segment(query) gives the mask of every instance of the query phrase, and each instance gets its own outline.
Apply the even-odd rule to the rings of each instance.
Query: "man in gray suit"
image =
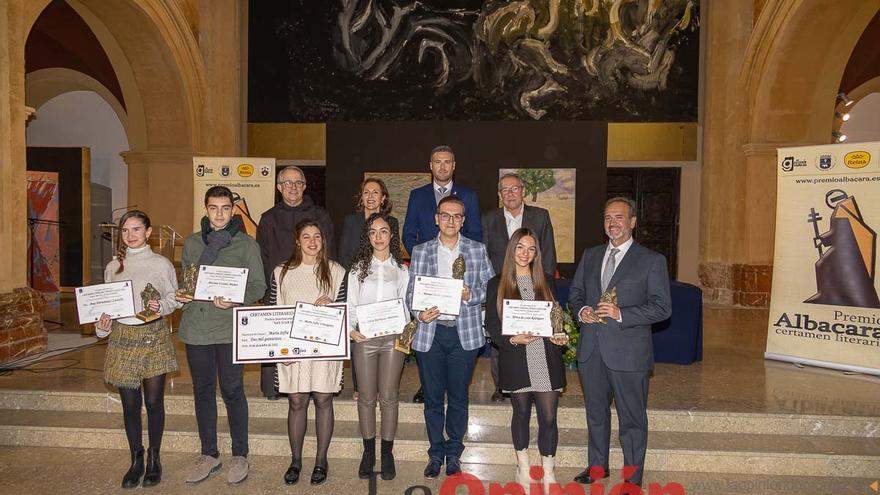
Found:
[[[483,235],[489,257],[495,272],[500,274],[506,252],[508,241],[513,232],[522,227],[530,229],[537,234],[537,239],[542,256],[543,271],[552,278],[556,271],[556,255],[554,233],[549,213],[545,209],[524,204],[525,188],[521,177],[514,173],[506,173],[499,179],[498,191],[503,207],[490,210],[483,214],[481,220]],[[504,396],[499,387],[498,351],[496,346],[492,343],[491,362],[491,372],[495,389],[490,399],[494,402],[504,401]]]
[[[636,205],[630,198],[615,197],[606,202],[604,213],[604,230],[609,239],[609,244],[589,248],[584,251],[571,287],[569,301],[580,323],[580,339],[577,351],[578,366],[586,404],[588,431],[588,468],[574,478],[579,483],[589,484],[609,475],[608,465],[611,427],[610,403],[613,396],[619,419],[619,438],[624,458],[624,476],[627,482],[641,486],[647,442],[647,403],[649,376],[653,366],[651,324],[668,319],[671,314],[671,297],[665,257],[633,241],[632,232],[636,224]],[[599,302],[602,292],[616,288],[617,303]]]

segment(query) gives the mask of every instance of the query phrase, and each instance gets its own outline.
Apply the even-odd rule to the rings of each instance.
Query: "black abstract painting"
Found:
[[[624,121],[696,121],[699,62],[699,0],[525,0],[515,1],[419,0],[266,0],[249,3],[249,122],[302,122],[400,120],[591,120]]]

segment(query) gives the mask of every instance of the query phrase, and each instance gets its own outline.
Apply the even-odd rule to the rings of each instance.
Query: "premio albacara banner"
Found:
[[[877,231],[880,227],[880,142],[784,148],[778,150],[778,174],[775,253],[766,358],[880,375],[880,281],[877,277]]]
[[[205,215],[204,194],[211,186],[222,185],[229,187],[235,196],[234,205],[234,214],[241,217],[246,233],[254,237],[262,213],[274,206],[275,190],[275,158],[237,157],[193,157],[194,196],[193,201],[193,228],[199,231],[201,218]]]

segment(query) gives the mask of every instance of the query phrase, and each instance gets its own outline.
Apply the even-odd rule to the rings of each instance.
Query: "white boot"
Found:
[[[523,450],[515,451],[517,459],[518,468],[516,478],[518,483],[521,484],[526,493],[529,493],[530,476],[529,478],[530,465],[528,452],[528,448]]]
[[[544,489],[544,495],[550,495],[550,486],[557,483],[554,471],[555,460],[554,456],[541,456],[544,473],[543,483]]]

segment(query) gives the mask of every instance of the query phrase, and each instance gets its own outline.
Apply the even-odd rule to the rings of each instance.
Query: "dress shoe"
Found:
[[[413,398],[413,402],[416,403],[424,403],[424,393],[422,388],[420,388],[414,396]]]
[[[326,481],[327,477],[328,470],[328,466],[320,466],[316,465],[313,470],[310,480],[310,485],[321,485]]]
[[[461,465],[460,460],[458,456],[446,456],[446,476],[453,476],[457,475],[461,473]]]
[[[491,396],[491,402],[502,402],[506,400],[505,396],[500,389],[496,390],[495,390]]]
[[[160,461],[159,450],[151,447],[147,452],[148,455],[145,474],[142,483],[142,487],[150,487],[159,484],[161,480],[162,469]]]
[[[137,451],[131,451],[131,466],[124,476],[121,484],[122,488],[134,488],[140,484],[140,479],[143,474],[145,469],[144,464],[144,450],[141,446]]]
[[[284,480],[287,485],[293,485],[297,483],[299,479],[301,470],[301,460],[293,460],[284,475]]]
[[[374,471],[375,463],[375,438],[370,439],[362,439],[364,448],[358,471],[358,477],[361,479],[369,479]]]
[[[393,448],[394,440],[389,441],[382,439],[381,442],[381,478],[386,481],[395,479],[396,471],[393,454]]]
[[[590,474],[590,467],[588,467],[580,473],[576,477],[575,475],[574,481],[581,484],[591,484],[595,482],[599,479],[608,478],[610,474],[609,468],[604,468],[604,475],[599,478],[592,478]]]
[[[424,477],[428,479],[436,479],[440,475],[440,471],[443,463],[442,459],[435,457],[431,457],[428,462],[424,470]]]

